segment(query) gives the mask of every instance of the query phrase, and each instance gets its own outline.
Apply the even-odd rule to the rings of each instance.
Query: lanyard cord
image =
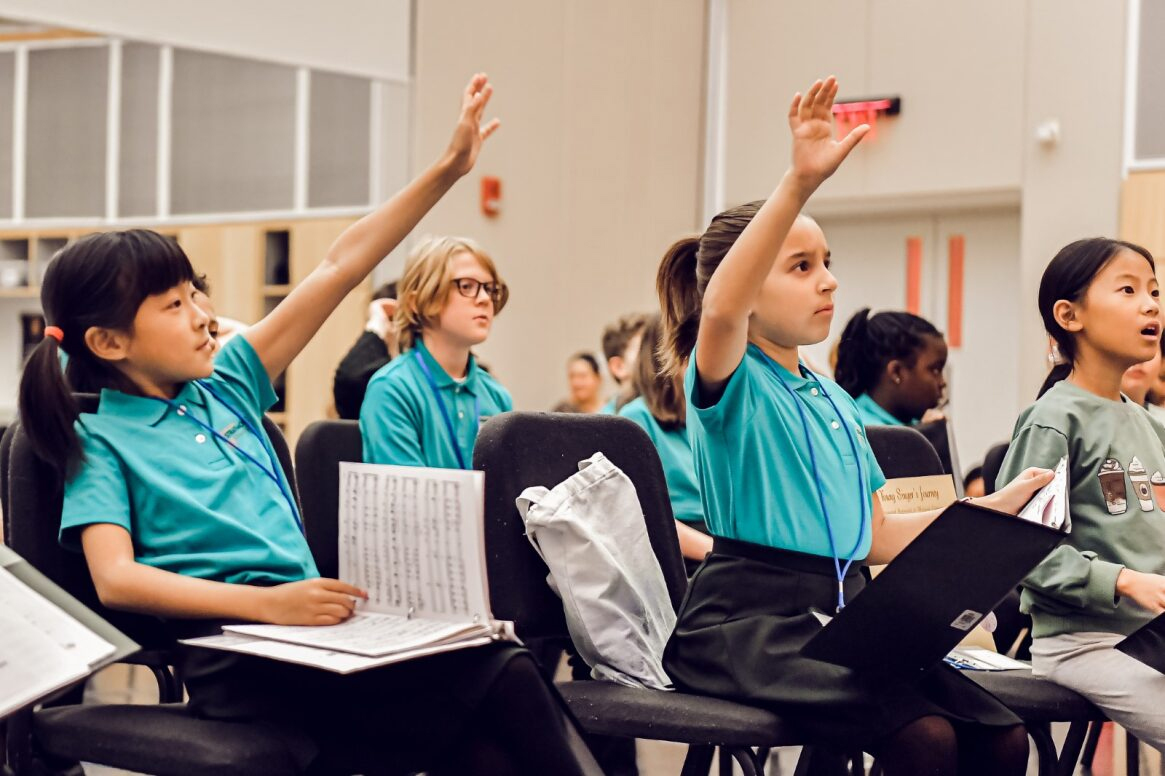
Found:
[[[767,365],[780,384],[790,395],[798,410],[806,442],[820,506],[825,521],[838,584],[838,612],[845,607],[844,580],[864,539],[867,519],[867,498],[863,484],[861,460],[857,447],[846,421],[839,408],[815,374],[806,369],[813,378],[817,388],[834,410],[844,430],[858,469],[859,505],[861,513],[858,538],[843,567],[838,553],[833,528],[828,514],[809,424],[804,406],[804,401],[788,384],[770,357],[762,351]]]
[[[470,467],[466,463],[464,456],[453,425],[451,414],[446,405],[429,367],[420,350],[414,350],[415,357],[426,380],[443,418],[446,429],[460,468],[467,471]],[[480,398],[474,395],[474,409],[476,425],[475,436],[480,427]]]
[[[285,483],[278,475],[280,466],[273,452],[265,445],[260,431],[243,415],[206,383],[195,380],[195,384],[201,387],[241,422],[244,427],[257,439],[267,454],[270,466],[264,464],[245,450],[235,441],[229,438],[173,400],[151,397],[172,407],[179,416],[185,417],[224,443],[248,461],[255,465],[270,479],[276,484],[287,503],[296,524],[301,533],[306,533],[298,509]]]

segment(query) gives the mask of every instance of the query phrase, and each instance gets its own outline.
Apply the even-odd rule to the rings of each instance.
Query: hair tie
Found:
[[[46,338],[54,338],[59,344],[63,342],[64,333],[61,328],[54,326],[47,326],[44,330],[44,334]]]

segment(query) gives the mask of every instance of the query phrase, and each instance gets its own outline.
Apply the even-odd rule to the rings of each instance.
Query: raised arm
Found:
[[[472,169],[484,141],[500,125],[496,119],[482,126],[482,117],[493,90],[485,75],[477,74],[472,78],[463,95],[459,120],[448,148],[441,158],[380,207],[345,230],[332,245],[322,263],[306,278],[268,315],[244,334],[253,347],[272,378],[282,373],[307,344],[338,305],[406,236],[457,180]]]
[[[122,526],[110,524],[93,524],[82,530],[81,539],[86,560],[100,600],[110,608],[172,618],[197,619],[231,619],[290,625],[329,625],[339,623],[352,615],[355,598],[367,598],[367,594],[355,587],[333,579],[316,578],[269,587],[225,583],[195,578],[151,567],[135,561],[131,536]]]
[[[702,394],[717,395],[742,360],[747,345],[748,323],[760,289],[787,234],[808,198],[824,180],[830,176],[867,132],[868,125],[857,126],[840,142],[833,139],[832,106],[838,89],[836,79],[830,76],[825,82],[816,81],[803,98],[799,92],[794,96],[788,116],[793,142],[792,164],[775,190],[736,241],[708,283],[703,299],[696,360]]]

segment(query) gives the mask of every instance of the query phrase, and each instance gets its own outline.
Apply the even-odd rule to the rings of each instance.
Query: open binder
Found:
[[[139,646],[42,574],[7,547],[0,546],[0,718],[47,699],[57,692],[87,677],[98,670],[137,651]]]
[[[804,656],[855,669],[910,677],[934,666],[1064,539],[1064,532],[1030,519],[1024,519],[965,502],[957,502],[948,507],[858,595],[829,621],[802,649]]]
[[[515,639],[511,623],[495,621],[490,612],[484,548],[484,477],[483,472],[352,463],[340,463],[339,551],[341,579],[367,591],[369,597],[349,620],[334,626],[289,626],[262,624],[226,625],[221,635],[185,640],[185,644],[228,650],[307,665],[344,674],[448,651],[487,644],[496,639]]]

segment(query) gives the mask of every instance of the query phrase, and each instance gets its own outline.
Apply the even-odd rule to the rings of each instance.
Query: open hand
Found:
[[[792,173],[810,192],[835,172],[845,158],[870,129],[866,123],[856,127],[841,142],[834,139],[832,107],[838,90],[837,80],[831,76],[823,82],[818,79],[803,97],[799,92],[794,96],[788,115],[789,124],[793,139]]]
[[[459,176],[467,174],[474,165],[483,143],[500,125],[500,120],[495,118],[483,126],[482,117],[494,90],[485,73],[478,73],[472,77],[463,94],[460,116],[448,149],[452,172]]]

